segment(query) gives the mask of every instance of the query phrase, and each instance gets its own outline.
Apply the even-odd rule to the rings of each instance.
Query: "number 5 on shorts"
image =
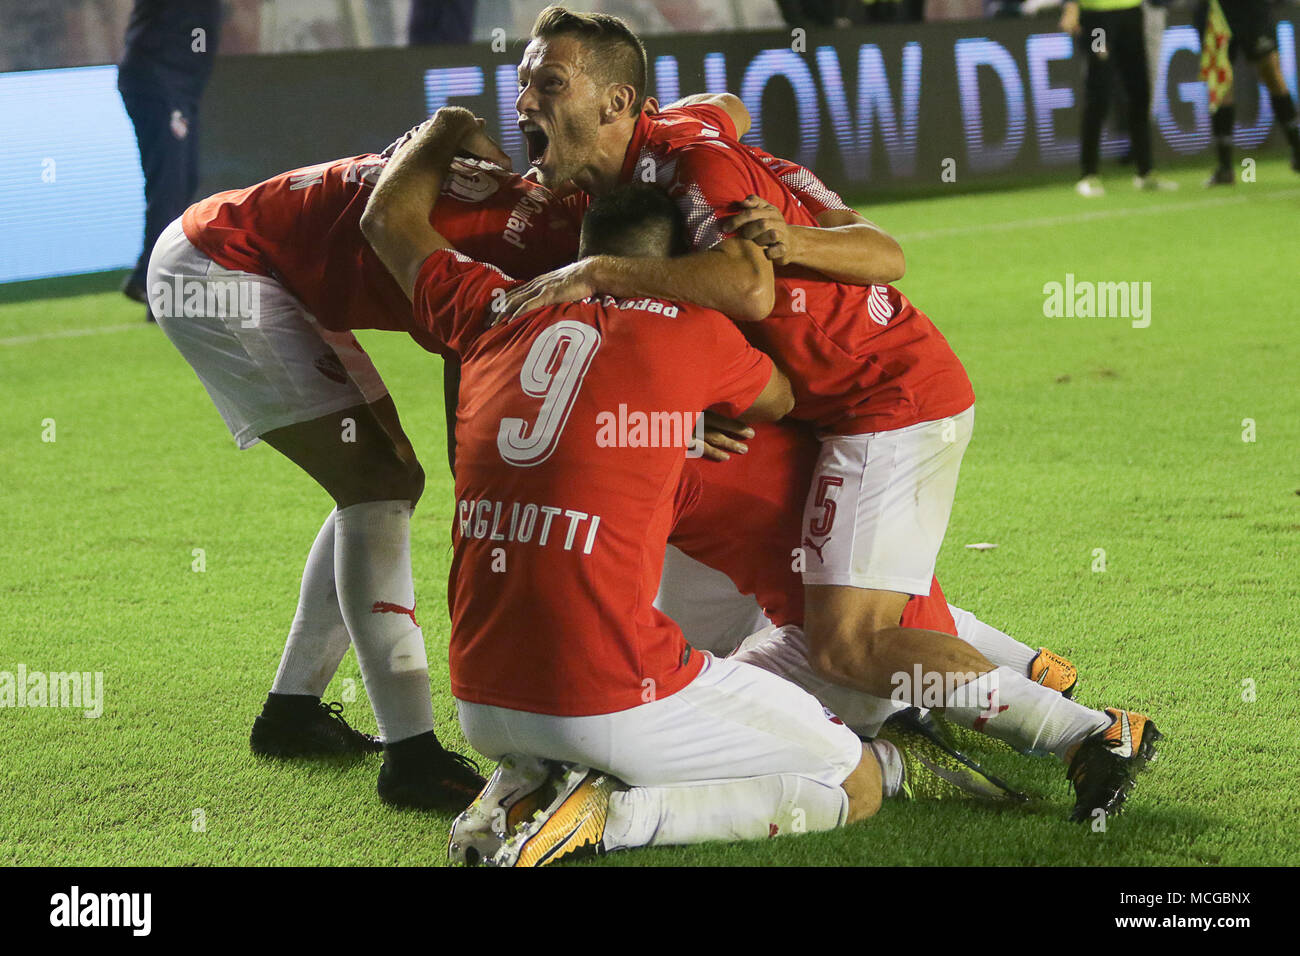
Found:
[[[829,534],[834,522],[836,511],[836,503],[834,498],[828,497],[831,488],[837,488],[843,485],[844,478],[837,476],[823,475],[818,477],[814,505],[823,509],[823,514],[810,522],[809,531],[810,536],[818,537]]]

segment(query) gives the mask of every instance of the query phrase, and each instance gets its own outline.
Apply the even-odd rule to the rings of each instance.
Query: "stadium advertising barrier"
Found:
[[[1077,159],[1083,56],[1068,36],[1056,31],[1054,16],[1019,20],[987,20],[807,33],[774,32],[652,37],[647,40],[651,68],[650,91],[663,103],[692,92],[730,90],[742,96],[754,118],[748,140],[816,169],[831,185],[852,196],[876,187],[950,184],[956,190],[993,177],[1027,175],[1055,168],[1072,177]],[[250,183],[289,168],[381,148],[429,113],[450,102],[483,114],[521,170],[525,163],[521,137],[514,123],[515,71],[523,43],[220,57],[200,115],[203,173],[200,194]],[[112,67],[0,74],[0,281],[128,266],[139,241],[142,204],[131,129],[113,89]],[[1202,152],[1210,142],[1207,90],[1198,79],[1199,39],[1185,17],[1175,16],[1164,32],[1152,108],[1157,160]],[[1272,109],[1252,70],[1240,70],[1237,146],[1253,150],[1272,134]],[[1289,19],[1278,26],[1283,71],[1294,97],[1297,85],[1295,29]],[[1126,137],[1112,116],[1102,155],[1113,157],[1126,150]]]

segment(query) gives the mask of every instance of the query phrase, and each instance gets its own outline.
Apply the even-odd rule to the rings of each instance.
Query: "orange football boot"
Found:
[[[1108,815],[1120,813],[1128,795],[1136,785],[1136,775],[1156,757],[1155,742],[1163,737],[1147,715],[1108,707],[1105,712],[1113,718],[1110,726],[1082,741],[1070,755],[1067,777],[1074,786],[1076,801],[1070,820],[1087,823],[1100,810]]]
[[[1039,652],[1030,665],[1029,678],[1041,685],[1057,691],[1067,698],[1072,697],[1077,684],[1077,669],[1070,661],[1044,648],[1039,648]]]

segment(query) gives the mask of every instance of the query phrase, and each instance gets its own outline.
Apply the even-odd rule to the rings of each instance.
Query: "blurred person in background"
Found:
[[[477,0],[412,0],[408,25],[408,45],[469,44],[472,39]]]
[[[1159,72],[1164,33],[1167,25],[1169,0],[1145,0],[1142,4],[1149,84],[1153,103],[1159,80]],[[1131,117],[1122,82],[1116,82],[1113,88],[1117,113],[1122,113],[1124,117],[1125,129],[1130,138],[1130,147],[1120,160],[1121,164],[1129,165],[1133,163],[1132,142],[1132,131],[1128,127]],[[1153,104],[1148,111],[1148,115],[1153,118]]]
[[[131,274],[126,279],[121,290],[131,299],[146,304],[146,318],[154,320],[147,306],[146,272],[154,244],[167,225],[180,216],[193,200],[198,184],[198,116],[200,99],[210,76],[218,44],[221,13],[220,0],[135,0],[125,36],[125,51],[118,71],[118,88],[136,134],[145,181],[145,220],[143,249]]]
[[[924,0],[775,0],[783,16],[789,26],[835,28],[853,25],[859,25],[902,22],[921,22],[924,18]]]
[[[846,3],[842,0],[775,0],[783,18],[789,26],[807,28],[830,28],[836,26],[838,21],[844,21],[846,13]]]
[[[1198,3],[1194,17],[1198,33],[1202,39],[1202,77],[1208,82],[1211,110],[1211,128],[1216,155],[1216,167],[1205,186],[1232,185],[1236,182],[1232,154],[1235,119],[1232,63],[1240,53],[1252,64],[1269,94],[1274,117],[1283,131],[1291,151],[1291,168],[1300,173],[1300,124],[1295,103],[1287,87],[1280,65],[1275,25],[1266,0],[1213,0]]]
[[[899,22],[903,18],[902,5],[898,0],[854,0],[853,9],[850,14],[852,22],[862,24],[874,24]]]
[[[1144,0],[1143,7],[1145,44],[1148,61],[1148,72],[1151,90],[1155,90],[1159,77],[1159,70],[1164,34],[1168,24],[1168,6],[1172,0]]]
[[[1152,151],[1149,114],[1151,93],[1142,0],[1071,0],[1064,5],[1059,29],[1074,36],[1084,49],[1087,59],[1081,138],[1081,177],[1075,188],[1079,195],[1090,198],[1104,196],[1104,188],[1099,177],[1100,145],[1102,126],[1108,109],[1113,70],[1117,69],[1125,90],[1132,155],[1136,170],[1134,186],[1139,189],[1173,189],[1177,185],[1161,179],[1152,172]]]

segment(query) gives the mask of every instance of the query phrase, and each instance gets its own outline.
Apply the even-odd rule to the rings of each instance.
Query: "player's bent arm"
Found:
[[[905,260],[901,247],[895,239],[878,226],[851,210],[827,209],[817,216],[819,227],[792,226],[791,230],[797,237],[792,262],[817,271],[837,281],[861,285],[895,282],[905,274]]]
[[[753,194],[742,202],[742,211],[724,220],[723,227],[738,238],[749,240],[762,248],[765,256],[778,266],[800,266],[817,271],[836,281],[859,285],[892,282],[902,277],[906,268],[900,244],[879,227],[848,208],[825,208],[816,214],[816,227],[789,224],[777,207]]]
[[[595,256],[584,261],[584,271],[590,286],[599,292],[622,298],[639,295],[690,303],[719,311],[736,321],[758,321],[767,317],[775,305],[774,268],[759,246],[746,240],[730,237],[711,249],[666,259]]]
[[[795,402],[790,383],[787,377],[773,364],[772,371],[767,383],[753,404],[739,416],[739,420],[746,423],[761,422],[774,422],[783,418],[793,409]]]
[[[363,234],[409,299],[413,296],[414,285],[422,264],[433,251],[452,247],[430,224],[429,214],[440,192],[452,160],[462,140],[477,128],[477,120],[467,109],[443,108],[388,163],[369,198],[360,223]]]
[[[736,128],[736,139],[743,137],[748,131],[752,123],[751,115],[743,102],[739,97],[729,93],[713,94],[709,92],[686,96],[671,104],[667,109],[699,105],[710,105],[721,109],[726,112]]]

